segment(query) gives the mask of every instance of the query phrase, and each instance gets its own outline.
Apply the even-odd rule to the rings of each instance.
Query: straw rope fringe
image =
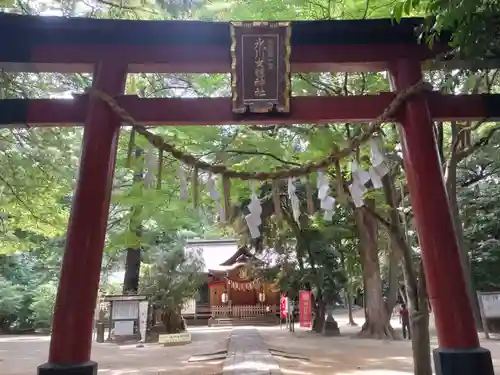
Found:
[[[352,152],[370,139],[381,127],[390,118],[395,115],[401,106],[410,98],[420,93],[427,91],[432,91],[430,84],[422,80],[411,86],[399,92],[394,99],[378,118],[371,122],[361,134],[351,140],[349,146],[342,149],[334,148],[329,155],[322,159],[313,162],[307,163],[302,166],[285,169],[280,169],[270,172],[242,172],[231,169],[221,164],[213,164],[207,163],[190,154],[183,151],[168,143],[161,137],[147,130],[145,126],[139,124],[122,108],[117,103],[113,97],[101,91],[94,89],[90,89],[90,95],[97,97],[107,103],[110,107],[124,122],[133,127],[135,131],[143,136],[155,147],[169,153],[181,162],[196,169],[222,175],[228,178],[235,178],[243,180],[251,180],[262,181],[289,178],[295,178],[308,175],[321,169],[324,169],[339,160],[349,156]]]

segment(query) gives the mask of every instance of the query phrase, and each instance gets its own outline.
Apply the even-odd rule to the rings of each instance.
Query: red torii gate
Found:
[[[395,96],[391,93],[365,96],[335,97],[296,97],[292,99],[292,111],[287,117],[263,116],[243,118],[231,112],[231,98],[175,99],[146,99],[123,95],[127,73],[156,72],[220,73],[230,71],[230,41],[228,24],[191,21],[139,21],[20,16],[0,13],[0,34],[3,38],[0,53],[0,69],[19,72],[94,72],[93,87],[116,98],[117,102],[138,122],[150,125],[212,125],[217,124],[366,122],[379,116]],[[96,299],[115,162],[117,142],[121,122],[104,101],[84,95],[72,100],[18,99],[0,100],[0,126],[28,125],[32,127],[85,125],[79,176],[71,213],[59,287],[48,363],[39,367],[38,374],[97,374],[97,364],[90,359],[93,311]],[[430,297],[435,315],[439,346],[434,353],[437,374],[492,375],[493,370],[490,352],[480,347],[460,265],[459,255],[432,127],[432,120],[470,120],[500,117],[500,95],[444,95],[436,93],[422,93],[410,99],[393,120],[402,122],[404,162],[420,241]],[[408,88],[422,79],[421,63],[438,53],[416,43],[414,28],[422,23],[420,19],[405,19],[395,26],[390,19],[375,20],[292,22],[292,43],[291,66],[293,72],[355,71],[389,71],[397,90]]]

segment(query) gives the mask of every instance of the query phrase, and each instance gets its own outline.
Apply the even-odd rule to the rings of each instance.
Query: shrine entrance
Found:
[[[398,25],[387,19],[347,21],[321,21],[282,23],[216,23],[188,21],[141,21],[61,18],[24,16],[2,13],[0,17],[0,32],[4,35],[17,35],[4,41],[0,54],[0,69],[19,72],[94,72],[93,84],[89,92],[70,101],[49,99],[16,99],[0,101],[0,126],[73,126],[84,124],[83,146],[77,188],[74,196],[56,305],[48,363],[39,367],[38,374],[97,374],[97,364],[90,360],[93,312],[96,300],[119,131],[122,124],[130,125],[156,147],[170,153],[184,164],[222,176],[225,180],[233,178],[275,181],[307,175],[327,167],[336,160],[349,156],[354,148],[371,139],[385,122],[401,122],[404,160],[440,347],[434,353],[437,374],[492,375],[493,371],[490,352],[480,347],[460,265],[459,255],[432,127],[432,120],[467,120],[500,117],[500,95],[447,95],[434,92],[422,82],[421,64],[447,48],[437,44],[434,51],[416,43],[414,28],[423,21],[416,19],[404,19]],[[344,149],[334,150],[325,158],[297,168],[266,173],[237,172],[222,165],[211,165],[200,161],[167,143],[143,125],[302,124],[303,123],[368,122],[365,132]],[[127,74],[138,72],[232,73],[233,98],[146,99],[123,95]],[[291,72],[339,72],[343,71],[389,72],[396,91],[365,96],[291,97]],[[258,208],[246,218],[252,235],[258,237],[259,213]],[[352,187],[350,192],[354,202],[362,200]],[[442,273],[441,264],[446,264],[446,272]]]

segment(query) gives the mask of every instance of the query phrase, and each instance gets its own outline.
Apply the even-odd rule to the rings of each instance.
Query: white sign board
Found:
[[[149,296],[141,295],[107,295],[109,296],[104,296],[103,300],[104,302],[119,301],[138,301],[147,300]]]
[[[114,332],[115,336],[122,336],[133,335],[134,333],[134,321],[116,321],[114,325]]]
[[[489,319],[494,318],[500,318],[500,293],[486,293],[484,294],[480,293],[479,295],[483,313],[485,318]]]
[[[112,319],[115,320],[134,319],[138,319],[139,315],[139,301],[135,300],[130,301],[112,301]]]
[[[160,334],[159,337],[159,341],[157,341],[161,344],[168,345],[183,344],[190,343],[191,341],[191,334],[188,332],[182,332],[184,333],[170,334]]]
[[[149,305],[148,301],[140,301],[139,304],[139,325],[140,329],[139,329],[141,336],[141,340],[142,342],[146,342],[146,335],[148,319],[148,309]]]
[[[196,311],[196,301],[195,299],[186,300],[182,307],[181,314],[184,315],[195,315]]]

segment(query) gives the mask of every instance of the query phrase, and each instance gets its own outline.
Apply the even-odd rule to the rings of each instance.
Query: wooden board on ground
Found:
[[[199,362],[210,361],[221,360],[226,359],[227,355],[227,350],[222,350],[217,352],[192,356],[188,361],[189,362]]]
[[[269,351],[271,355],[288,359],[295,359],[299,360],[310,361],[310,359],[300,354],[287,352],[282,350],[269,348]]]
[[[158,343],[167,346],[183,345],[191,343],[191,334],[188,332],[181,332],[183,333],[169,334],[160,334],[158,338]]]

